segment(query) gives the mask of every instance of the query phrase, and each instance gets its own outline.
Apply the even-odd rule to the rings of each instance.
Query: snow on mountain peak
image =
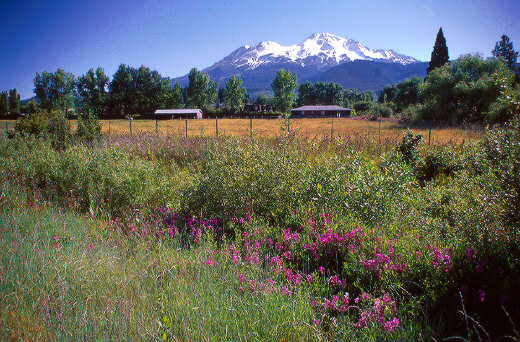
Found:
[[[278,63],[282,62],[295,63],[301,66],[305,66],[312,65],[325,68],[346,62],[358,60],[377,60],[387,62],[399,63],[404,65],[417,62],[414,58],[396,53],[392,50],[375,50],[367,47],[354,40],[338,36],[330,33],[323,32],[321,33],[315,33],[309,36],[303,41],[295,45],[284,46],[272,41],[261,42],[255,46],[245,46],[233,53],[225,59],[236,67],[244,67],[247,69],[254,69],[260,65],[268,63]]]

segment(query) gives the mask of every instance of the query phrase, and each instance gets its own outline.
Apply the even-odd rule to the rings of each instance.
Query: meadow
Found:
[[[185,121],[159,121],[159,133],[155,133],[155,121],[134,121],[132,135],[124,131],[129,121],[111,121],[109,135],[107,122],[102,122],[104,134],[99,142],[72,141],[63,149],[55,149],[49,139],[27,135],[0,136],[0,246],[0,337],[9,340],[269,340],[436,341],[519,340],[520,307],[519,192],[520,134],[513,128],[432,130],[432,142],[428,145],[428,127],[407,130],[392,122],[381,122],[381,141],[378,122],[340,119],[293,120],[289,125],[280,120],[255,120],[251,137],[248,120],[221,120],[216,138],[215,120],[189,120],[192,130],[185,139]]]

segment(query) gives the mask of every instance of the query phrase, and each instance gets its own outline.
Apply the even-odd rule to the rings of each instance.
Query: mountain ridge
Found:
[[[370,63],[364,65],[369,73],[371,68],[380,69],[385,67],[378,64],[401,65],[405,71],[408,66],[421,62],[412,57],[401,54],[390,49],[372,49],[352,39],[342,37],[328,33],[314,33],[299,43],[292,45],[284,46],[272,41],[261,42],[253,46],[244,45],[235,50],[225,57],[202,71],[206,73],[222,87],[228,78],[234,76],[242,78],[244,87],[250,92],[269,91],[271,83],[278,69],[282,68],[297,74],[299,82],[308,80],[325,81],[330,77],[327,70],[360,61],[378,62],[377,66]],[[172,79],[172,84],[177,83],[181,86],[188,86],[188,75]],[[350,83],[346,80],[335,81],[341,84]],[[364,88],[375,88],[370,84],[366,84]],[[319,75],[324,75],[320,79]]]

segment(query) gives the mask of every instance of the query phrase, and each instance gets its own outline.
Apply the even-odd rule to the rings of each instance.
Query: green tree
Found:
[[[515,71],[516,69],[516,63],[518,56],[519,52],[515,51],[513,48],[513,43],[509,39],[508,35],[502,35],[501,41],[496,43],[495,47],[492,51],[492,55],[498,59],[502,59],[506,64],[510,70]]]
[[[41,104],[42,108],[47,110],[58,109],[65,113],[74,106],[74,99],[75,79],[74,75],[59,68],[56,72],[52,73],[45,71],[41,74],[37,73],[34,82],[34,91]]]
[[[357,89],[353,88],[349,88],[349,89],[344,90],[343,95],[344,100],[343,104],[344,106],[352,108],[356,102],[362,101],[363,99],[362,95]]]
[[[132,90],[135,84],[134,77],[136,76],[133,68],[121,63],[116,72],[115,72],[109,85],[109,90],[107,103],[111,112],[115,114],[127,115],[128,114],[134,113],[133,94]]]
[[[421,118],[461,123],[462,122],[475,122],[489,120],[488,113],[493,103],[497,102],[500,95],[500,84],[497,80],[497,75],[501,75],[505,78],[512,80],[513,74],[504,64],[495,59],[483,60],[479,55],[461,57],[452,67],[448,64],[434,70],[428,76],[420,87],[420,98],[424,105],[421,114]]]
[[[254,102],[254,104],[265,106],[266,105],[270,102],[270,100],[265,94],[261,93],[259,93],[259,94]]]
[[[138,69],[122,64],[121,64],[110,82],[107,102],[111,112],[124,115],[135,114],[151,114],[158,108],[167,106],[171,97],[170,78],[164,78],[156,71],[151,71],[148,67],[142,66]]]
[[[99,117],[103,115],[105,108],[107,94],[106,89],[109,79],[105,74],[102,68],[98,67],[95,72],[92,68],[83,76],[78,77],[77,86],[78,93],[83,97],[83,108],[86,110]]]
[[[19,115],[20,113],[20,95],[18,94],[16,89],[12,89],[10,90],[9,91],[9,113],[12,115]]]
[[[300,106],[311,105],[316,104],[316,98],[314,85],[308,81],[304,83],[299,85],[298,90],[298,98],[297,102],[298,106]]]
[[[183,93],[181,87],[176,83],[173,89],[171,89],[170,95],[166,103],[166,107],[171,108],[183,108],[184,106]]]
[[[216,100],[218,95],[218,83],[214,81],[210,80],[209,75],[200,71],[195,68],[190,70],[189,77],[189,83],[187,91],[188,99],[189,106],[193,108],[201,108],[206,105],[210,104]]]
[[[446,44],[446,40],[443,34],[442,27],[441,27],[438,32],[436,39],[431,56],[431,60],[427,69],[427,74],[429,75],[431,71],[436,68],[440,67],[449,62],[448,48]]]
[[[294,92],[298,85],[297,78],[296,74],[291,74],[290,71],[286,71],[280,68],[277,72],[276,76],[273,80],[271,86],[273,90],[274,94],[273,103],[276,109],[284,113],[289,113],[292,107],[294,99]]]
[[[4,91],[0,93],[0,115],[7,115],[9,111],[9,98],[8,93]]]
[[[242,79],[237,77],[233,76],[226,81],[225,87],[223,91],[225,105],[232,111],[236,113],[242,109],[244,105],[244,101],[246,93],[246,89],[242,87]]]

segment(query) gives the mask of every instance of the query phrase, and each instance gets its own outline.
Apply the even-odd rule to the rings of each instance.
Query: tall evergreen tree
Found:
[[[513,49],[513,43],[509,39],[508,35],[502,35],[501,41],[496,43],[495,47],[492,51],[492,55],[498,59],[502,59],[506,64],[510,70],[515,71],[516,69],[516,63],[519,53]]]
[[[427,75],[434,69],[440,67],[449,62],[448,47],[447,49],[446,40],[443,34],[442,27],[441,27],[437,35],[436,39],[431,56],[431,60],[429,66],[427,70]]]

